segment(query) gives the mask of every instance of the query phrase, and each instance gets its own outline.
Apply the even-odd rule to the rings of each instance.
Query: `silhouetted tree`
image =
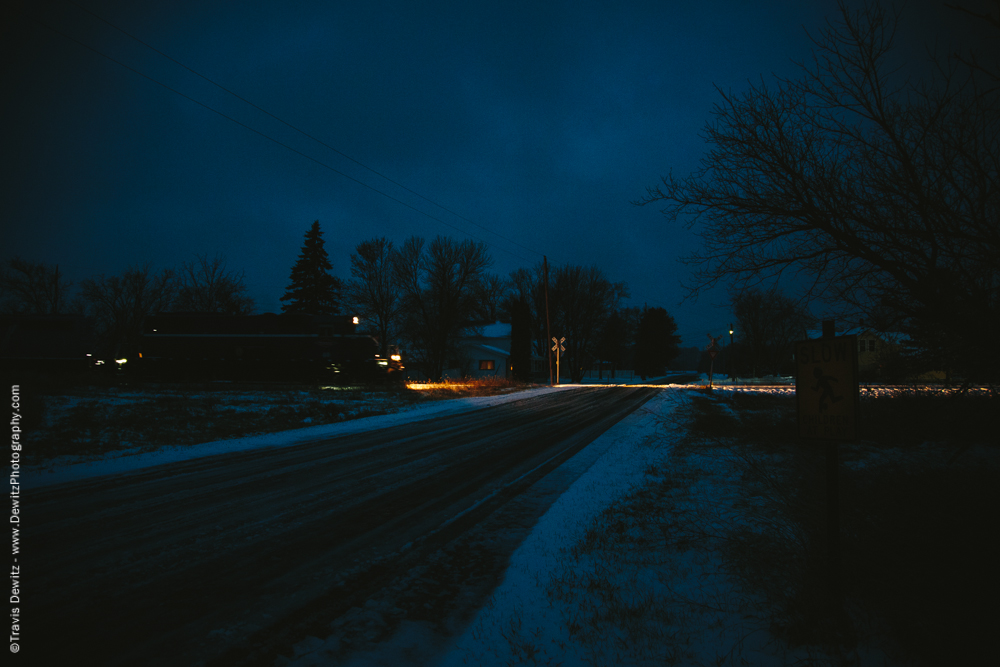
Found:
[[[644,380],[648,377],[660,376],[664,374],[668,363],[678,355],[680,339],[676,334],[677,324],[663,307],[644,308],[636,336],[634,371]]]
[[[401,290],[396,282],[393,270],[395,250],[392,241],[382,237],[359,243],[351,257],[351,273],[353,278],[348,284],[347,292],[349,301],[361,320],[361,329],[375,336],[379,342],[381,355],[386,355],[390,345],[395,344],[399,331],[402,308]]]
[[[606,320],[617,307],[621,300],[628,297],[628,289],[626,283],[612,283],[598,267],[562,266],[553,269],[549,293],[550,313],[552,320],[552,336],[557,338],[566,337],[566,349],[564,367],[569,367],[571,382],[581,382],[585,367],[594,357],[595,347]]]
[[[330,315],[338,312],[340,303],[341,281],[330,273],[332,268],[325,249],[318,219],[306,233],[303,247],[291,271],[290,283],[280,300],[289,302],[282,305],[282,312],[315,315]]]
[[[206,254],[196,256],[197,261],[184,263],[179,273],[177,295],[173,304],[174,311],[242,315],[252,314],[255,308],[254,300],[248,295],[243,272],[228,271],[225,256],[217,255],[210,260]]]
[[[165,269],[157,273],[153,271],[150,264],[132,266],[120,275],[107,277],[102,275],[81,281],[81,296],[87,303],[97,321],[97,332],[102,348],[102,353],[116,357],[134,358],[137,352],[146,316],[169,310],[176,293],[176,279],[172,270]]]
[[[508,282],[510,291],[505,299],[502,312],[509,314],[519,300],[524,299],[529,307],[531,318],[532,346],[532,353],[541,356],[546,356],[547,345],[545,321],[545,307],[543,285],[543,266],[541,262],[531,269],[519,268],[510,273]]]
[[[491,324],[501,319],[504,302],[509,291],[508,282],[496,274],[487,273],[477,282],[475,316],[478,321]]]
[[[515,380],[526,382],[531,379],[531,313],[530,308],[525,298],[521,297],[514,305],[510,312],[511,322],[511,347],[510,354],[512,375]]]
[[[403,298],[404,325],[403,330],[408,352],[421,370],[432,379],[440,378],[456,348],[456,342],[473,320],[475,311],[475,295],[479,283],[492,261],[485,244],[468,241],[458,242],[438,235],[424,250],[424,240],[417,237],[408,238],[394,256],[394,273]]]
[[[68,301],[67,296],[72,283],[66,280],[60,272],[58,265],[51,267],[39,262],[34,262],[17,257],[6,261],[0,269],[0,307],[4,312],[24,314],[49,315],[60,314]]]
[[[626,353],[630,343],[628,335],[628,326],[626,320],[616,311],[609,316],[604,325],[596,351],[598,359],[612,363],[611,377],[615,377],[615,371],[623,367]],[[603,375],[603,367],[600,374]]]
[[[754,377],[764,374],[779,374],[791,356],[791,348],[794,341],[803,339],[807,329],[814,324],[815,320],[804,307],[774,287],[766,290],[754,287],[733,295],[730,302],[740,335],[739,356],[742,366]],[[724,367],[717,363],[717,367]]]
[[[945,341],[962,354],[968,371],[998,375],[998,347],[982,332],[1000,329],[1000,242],[996,213],[1000,208],[997,165],[1000,161],[1000,91],[993,69],[981,67],[972,59],[939,63],[932,78],[905,77],[890,61],[898,17],[871,3],[854,12],[841,3],[841,21],[829,24],[817,40],[813,61],[802,66],[802,77],[753,86],[743,94],[723,93],[705,133],[711,148],[700,170],[681,180],[668,176],[638,204],[663,202],[668,220],[691,216],[702,223],[703,250],[688,260],[699,267],[690,286],[693,294],[722,282],[735,281],[738,292],[764,281],[774,282],[784,273],[804,273],[812,278],[810,294],[863,312],[890,307],[901,322],[910,322],[918,335]]]

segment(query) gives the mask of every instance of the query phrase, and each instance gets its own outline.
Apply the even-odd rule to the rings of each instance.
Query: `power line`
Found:
[[[455,216],[460,219],[523,249],[541,256],[544,254],[521,244],[448,208],[372,168],[270,112],[174,58],[88,9],[74,2],[69,2],[74,6],[141,44],[174,63],[286,126],[385,180]]]
[[[325,168],[408,208],[461,233],[472,237],[486,244],[511,255],[525,262],[531,261],[509,250],[498,247],[443,220],[374,187],[288,145],[254,128],[239,121],[216,109],[179,91],[136,69],[80,41],[73,37],[42,22],[37,19],[32,19],[40,25],[117,64],[168,90],[264,138]]]

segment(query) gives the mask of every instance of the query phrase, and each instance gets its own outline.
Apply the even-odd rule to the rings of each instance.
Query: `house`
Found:
[[[880,363],[885,362],[888,358],[901,352],[908,338],[904,334],[896,332],[882,332],[863,325],[835,332],[837,336],[856,336],[858,343],[858,370],[862,373],[869,371],[877,370]],[[822,338],[822,330],[808,330],[805,335],[809,339]]]
[[[862,379],[882,379],[895,376],[924,381],[938,381],[947,379],[947,374],[940,370],[932,370],[914,374],[912,368],[906,371],[904,366],[900,366],[900,361],[907,355],[913,352],[911,341],[906,334],[899,332],[883,332],[867,326],[862,325],[837,332],[837,336],[856,336],[858,343],[858,372]],[[822,330],[808,330],[805,336],[810,339],[822,338]]]
[[[510,368],[511,325],[497,322],[493,324],[471,327],[461,339],[457,345],[452,367],[445,370],[444,374],[445,378],[469,377],[473,378],[496,377],[508,377]]]
[[[443,373],[446,378],[468,377],[473,378],[498,377],[505,378],[510,376],[511,324],[496,322],[470,328],[458,344],[453,366]],[[536,355],[531,355],[532,374],[542,374],[544,359]]]

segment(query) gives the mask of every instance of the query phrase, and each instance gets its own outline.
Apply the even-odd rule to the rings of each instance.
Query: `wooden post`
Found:
[[[560,364],[560,344],[556,342],[556,367],[555,384],[559,384],[561,379]]]
[[[839,514],[839,486],[838,443],[835,439],[826,442],[827,525],[828,576],[829,600],[831,611],[838,614],[841,607],[841,564]],[[831,320],[823,320],[823,338],[835,338],[835,322]]]

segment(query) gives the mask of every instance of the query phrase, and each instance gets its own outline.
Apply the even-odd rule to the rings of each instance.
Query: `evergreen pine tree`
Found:
[[[332,268],[328,258],[318,220],[316,220],[305,234],[305,241],[300,254],[291,271],[290,284],[281,300],[286,303],[282,305],[282,312],[315,315],[329,315],[338,312],[340,299],[341,283],[339,279],[329,273]]]
[[[636,336],[634,371],[644,380],[648,377],[656,377],[664,374],[667,364],[678,355],[680,339],[676,334],[677,324],[664,308],[656,307],[652,308],[644,308]]]

